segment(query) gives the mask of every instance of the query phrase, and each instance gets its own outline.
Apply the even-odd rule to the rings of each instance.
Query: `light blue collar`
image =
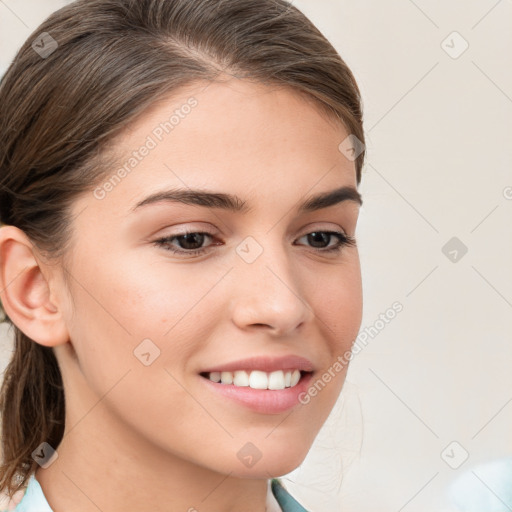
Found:
[[[53,512],[48,503],[44,495],[41,487],[34,474],[32,474],[28,480],[28,484],[23,497],[19,504],[15,507],[15,512]]]
[[[273,493],[283,512],[309,512],[294,499],[284,487],[280,480],[274,477],[271,481],[271,488]]]

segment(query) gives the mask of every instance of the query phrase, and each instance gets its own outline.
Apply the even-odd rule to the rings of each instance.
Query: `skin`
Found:
[[[351,347],[361,325],[362,305],[361,274],[357,247],[342,247],[341,252],[328,255],[320,250],[337,242],[336,236],[316,245],[306,235],[315,231],[342,231],[354,237],[360,205],[351,199],[315,212],[297,215],[296,205],[307,197],[346,185],[356,188],[355,164],[337,149],[349,133],[297,91],[233,79],[189,87],[147,110],[114,142],[122,165],[133,150],[140,147],[154,128],[193,94],[199,103],[133,170],[100,201],[88,190],[73,205],[73,238],[68,267],[46,261],[19,229],[9,226],[0,229],[0,286],[4,308],[14,323],[34,341],[53,348],[63,375],[66,399],[66,431],[58,450],[58,458],[46,469],[38,467],[36,474],[51,507],[57,512],[138,511],[264,512],[269,478],[286,474],[301,464],[341,392],[346,373],[346,366],[308,403],[279,414],[260,414],[213,392],[207,392],[198,373],[206,367],[251,356],[296,354],[307,358],[316,366],[313,382]],[[175,187],[200,188],[239,195],[253,210],[245,213],[167,202],[148,205],[130,213],[131,207],[154,191]],[[208,248],[202,256],[176,255],[152,242],[159,238],[179,234],[186,229],[214,234],[195,245]],[[146,337],[159,347],[160,355],[147,367],[132,353]],[[235,250],[249,235],[264,249],[261,255],[249,265]],[[249,441],[263,454],[255,465],[246,468],[236,454]],[[171,246],[184,250],[191,247],[175,239]]]

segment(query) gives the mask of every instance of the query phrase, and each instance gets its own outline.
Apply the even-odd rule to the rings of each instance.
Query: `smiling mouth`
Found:
[[[269,372],[258,370],[245,370],[214,372],[200,372],[201,376],[213,382],[225,385],[231,385],[237,387],[249,387],[253,389],[267,390],[282,390],[295,387],[304,376],[313,373],[308,371],[303,371],[296,369],[289,369],[285,370],[280,370]]]

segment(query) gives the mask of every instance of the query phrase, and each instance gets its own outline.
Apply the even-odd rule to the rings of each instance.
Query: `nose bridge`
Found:
[[[236,247],[238,260],[234,277],[237,283],[233,307],[233,320],[241,327],[257,324],[263,324],[283,333],[296,328],[310,317],[311,309],[302,293],[302,287],[297,273],[292,267],[292,261],[288,252],[277,234],[270,233],[253,236],[248,236]]]

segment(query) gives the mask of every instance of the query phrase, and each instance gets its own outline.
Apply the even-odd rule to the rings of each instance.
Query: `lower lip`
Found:
[[[256,412],[267,414],[278,414],[286,411],[299,404],[299,394],[306,393],[313,374],[311,373],[305,373],[294,387],[286,388],[282,390],[254,389],[247,386],[237,386],[229,384],[216,383],[203,376],[199,376],[202,381],[214,392],[218,393],[239,403]]]

